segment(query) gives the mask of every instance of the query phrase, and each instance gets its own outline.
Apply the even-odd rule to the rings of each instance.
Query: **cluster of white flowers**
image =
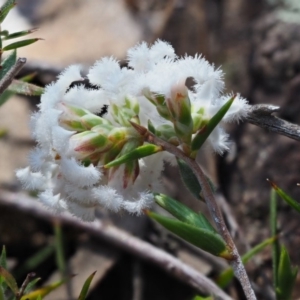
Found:
[[[210,119],[231,96],[222,94],[224,84],[221,71],[216,69],[200,56],[178,58],[169,43],[158,41],[150,47],[144,42],[128,50],[128,67],[121,68],[118,62],[112,57],[100,59],[90,70],[87,76],[91,84],[97,86],[97,90],[86,88],[84,84],[71,86],[73,82],[82,80],[79,66],[71,66],[62,73],[56,82],[46,87],[45,92],[42,96],[38,112],[33,114],[31,123],[33,136],[38,146],[30,153],[30,166],[17,171],[17,176],[26,189],[38,190],[40,200],[46,205],[58,212],[67,211],[85,220],[93,220],[96,207],[100,205],[114,211],[124,210],[138,214],[151,205],[153,199],[151,191],[161,191],[160,175],[163,169],[163,161],[170,158],[169,154],[162,152],[106,170],[103,165],[143,144],[143,140],[130,124],[129,120],[146,127],[149,120],[156,129],[166,125],[173,126],[166,103],[166,99],[173,99],[174,90],[186,92],[191,105],[191,116],[198,122],[192,133],[196,133],[202,123]],[[211,145],[216,152],[221,153],[228,149],[227,135],[219,124],[209,137],[206,143]],[[248,103],[238,95],[222,121],[240,120],[247,114]],[[185,86],[186,78],[192,78],[195,84],[189,90]],[[105,104],[108,108],[106,115],[98,116]]]

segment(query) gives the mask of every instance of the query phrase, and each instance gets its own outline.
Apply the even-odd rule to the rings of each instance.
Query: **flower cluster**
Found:
[[[216,69],[200,56],[177,57],[169,43],[158,41],[149,48],[146,43],[142,43],[128,50],[128,67],[121,67],[115,58],[103,58],[90,69],[87,76],[91,84],[98,88],[89,89],[83,84],[71,84],[82,80],[79,66],[71,66],[62,73],[56,82],[46,87],[39,106],[39,111],[33,114],[31,120],[33,138],[37,141],[37,147],[30,153],[30,167],[17,171],[17,176],[26,189],[39,190],[39,199],[46,205],[58,212],[67,211],[85,220],[93,220],[96,206],[103,206],[113,211],[126,210],[132,213],[140,214],[143,209],[149,207],[153,200],[151,191],[161,191],[162,187],[159,179],[163,168],[163,161],[173,159],[169,153],[161,152],[141,159],[131,160],[117,167],[105,168],[106,164],[144,144],[144,140],[132,126],[132,122],[148,128],[153,128],[157,136],[183,149],[188,149],[193,137],[227,101],[230,95],[222,95],[224,84],[221,71]],[[219,124],[206,141],[216,152],[222,153],[228,149],[227,135]],[[248,104],[243,98],[237,96],[222,121],[240,120],[247,114]],[[189,77],[195,83],[188,89],[186,82]],[[99,114],[107,105],[107,114]]]

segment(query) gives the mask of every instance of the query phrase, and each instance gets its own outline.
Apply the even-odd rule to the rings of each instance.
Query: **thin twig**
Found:
[[[52,213],[38,203],[37,201],[23,195],[2,191],[0,192],[0,204],[27,212],[40,218],[50,220],[57,217],[63,224],[67,224],[104,240],[111,244],[116,246],[138,257],[156,265],[171,275],[194,288],[198,292],[209,295],[213,295],[217,300],[232,300],[232,298],[223,291],[214,283],[209,279],[191,267],[185,264],[176,258],[146,242],[141,240],[122,230],[114,226],[98,220],[92,223],[85,223],[69,215],[64,214],[54,217]]]
[[[218,231],[225,241],[230,251],[231,255],[231,259],[230,263],[234,271],[235,275],[239,280],[241,284],[247,299],[252,300],[256,300],[256,297],[252,288],[247,274],[238,251],[232,238],[227,228],[226,224],[224,220],[221,212],[218,206],[214,196],[209,183],[206,178],[206,177],[201,168],[195,160],[189,157],[182,151],[175,146],[157,137],[145,128],[141,126],[134,123],[130,124],[143,136],[144,140],[148,142],[162,147],[166,151],[185,161],[190,167],[193,171],[198,180],[200,185],[202,188],[202,194],[205,200],[211,216],[215,223]]]
[[[32,278],[35,277],[36,274],[34,272],[30,272],[32,273],[27,274],[25,281],[23,283],[17,296],[16,295],[16,300],[20,300],[24,294],[25,290],[29,283]]]
[[[5,75],[0,82],[0,95],[5,91],[12,82],[15,77],[25,64],[26,62],[26,58],[19,58],[16,63]]]
[[[258,105],[253,105],[248,115],[245,119],[245,121],[258,126],[264,128],[268,130],[288,137],[295,140],[300,141],[300,126],[286,121],[277,117],[272,115],[272,113],[279,111],[279,107],[277,106],[265,104],[260,104]]]

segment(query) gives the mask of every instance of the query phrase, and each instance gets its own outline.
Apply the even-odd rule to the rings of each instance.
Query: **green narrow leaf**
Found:
[[[225,103],[214,116],[210,119],[208,123],[197,132],[192,142],[191,147],[192,151],[198,151],[203,144],[211,133],[220,122],[229,109],[234,100],[236,96],[235,95]]]
[[[2,106],[6,101],[7,103],[7,99],[8,101],[10,97],[14,95],[14,93],[7,90],[5,90],[0,96],[0,106]]]
[[[277,241],[277,237],[271,237],[262,242],[251,249],[245,254],[242,256],[242,260],[243,264],[245,264],[253,257],[260,252],[267,246],[273,244]],[[229,268],[223,271],[218,277],[216,281],[218,285],[222,288],[224,288],[230,283],[234,276],[234,274],[233,270],[230,266]]]
[[[27,46],[36,42],[39,40],[42,40],[39,38],[35,38],[31,39],[28,39],[20,41],[15,42],[10,44],[6,46],[1,50],[6,51],[12,50],[26,46]]]
[[[25,82],[18,80],[14,79],[12,82],[9,86],[7,90],[15,94],[21,94],[31,96],[39,96],[43,94],[44,92],[44,88]]]
[[[213,297],[209,296],[209,297],[196,296],[191,300],[214,300]]]
[[[198,228],[194,226],[187,224],[177,220],[165,217],[149,211],[146,211],[147,215],[158,222],[164,227],[173,233],[177,235],[183,239],[204,250],[214,255],[222,257],[229,260],[232,259],[232,256],[228,250],[224,241],[219,234],[210,231],[206,229]]]
[[[17,279],[23,276],[27,273],[36,268],[41,264],[54,253],[55,249],[54,245],[47,245],[27,259],[21,267],[17,269],[14,273]]]
[[[96,271],[92,273],[86,280],[83,286],[79,296],[78,300],[85,300],[88,293],[89,288],[91,283],[93,279],[95,274],[96,274]]]
[[[205,200],[201,197],[201,194],[202,188],[197,179],[197,178],[192,170],[183,159],[176,158],[179,169],[180,174],[183,182],[187,188],[193,195],[196,199],[203,201]],[[212,190],[213,191],[215,191],[215,188],[211,180],[207,177],[206,177],[209,183]]]
[[[1,254],[0,259],[0,266],[6,269],[7,269],[7,260],[6,251],[6,247],[4,246],[3,245]]]
[[[293,268],[291,265],[290,259],[287,251],[285,247],[283,245],[281,248],[280,258],[278,268],[278,276],[277,281],[278,283],[276,289],[277,300],[292,300],[292,294],[296,279],[297,275],[298,269],[297,267]]]
[[[0,300],[5,300],[3,288],[2,287],[0,283]]]
[[[21,300],[35,300],[40,299],[43,297],[59,287],[67,281],[66,279],[65,279],[43,287],[28,294],[21,297]],[[40,296],[41,298],[39,298]]]
[[[132,160],[136,160],[144,157],[149,156],[158,152],[163,151],[162,147],[151,144],[146,144],[135,149],[110,162],[103,167],[108,168],[118,166],[124,163]]]
[[[24,291],[24,293],[25,295],[29,293],[34,288],[37,283],[37,282],[41,280],[41,278],[37,278],[33,279],[33,280],[29,282]]]
[[[32,29],[21,31],[20,31],[10,34],[6,34],[3,39],[6,40],[17,38],[30,34],[38,30],[36,29],[38,28],[34,28]]]
[[[277,236],[278,232],[277,223],[277,197],[276,193],[274,189],[271,189],[270,204],[270,219],[271,235],[273,236]],[[277,278],[279,259],[280,249],[280,245],[278,239],[276,239],[272,246],[272,262],[273,282],[275,289],[277,285]]]
[[[3,278],[5,282],[12,291],[15,296],[18,292],[18,287],[15,279],[14,278],[7,270],[0,266],[0,276],[3,277]]]
[[[66,274],[66,265],[64,253],[64,249],[62,231],[61,225],[59,222],[55,222],[54,224],[55,242],[56,262],[58,268],[60,272],[62,277],[64,277]]]
[[[197,214],[192,210],[183,204],[163,194],[154,193],[156,203],[167,211],[174,216],[174,217],[183,222],[194,226],[198,228],[201,228],[206,229],[212,232],[217,233],[217,232],[207,219],[202,213]]]
[[[16,56],[16,50],[15,50],[11,52],[10,55],[5,58],[1,65],[2,68],[0,70],[0,78],[1,80],[11,68],[15,65],[17,57]]]
[[[271,185],[272,187],[281,198],[294,209],[298,212],[300,213],[300,203],[299,203],[291,197],[288,195],[273,182],[271,180],[267,179],[267,180]]]
[[[2,23],[9,12],[16,4],[15,0],[8,0],[1,6],[0,11],[0,23]]]

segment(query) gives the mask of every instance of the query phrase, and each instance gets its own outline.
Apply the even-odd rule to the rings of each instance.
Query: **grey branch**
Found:
[[[175,257],[132,235],[114,226],[98,220],[93,223],[85,223],[69,215],[62,214],[64,215],[55,216],[45,208],[31,198],[22,194],[17,194],[4,191],[1,191],[0,196],[0,205],[11,207],[24,211],[44,219],[59,219],[62,223],[67,224],[84,231],[104,240],[113,245],[138,257],[156,265],[171,275],[194,288],[198,292],[208,295],[213,295],[218,300],[232,300],[232,298],[223,291],[214,283],[209,279],[191,267],[183,263]]]
[[[5,91],[12,82],[15,77],[25,64],[26,62],[26,58],[19,58],[16,63],[4,76],[0,82],[0,95]]]
[[[279,107],[277,106],[265,104],[260,104],[258,105],[253,105],[249,114],[246,118],[246,121],[250,123],[266,129],[275,133],[283,135],[295,140],[300,141],[300,126],[286,121],[277,117],[272,115],[272,113],[279,111]]]

